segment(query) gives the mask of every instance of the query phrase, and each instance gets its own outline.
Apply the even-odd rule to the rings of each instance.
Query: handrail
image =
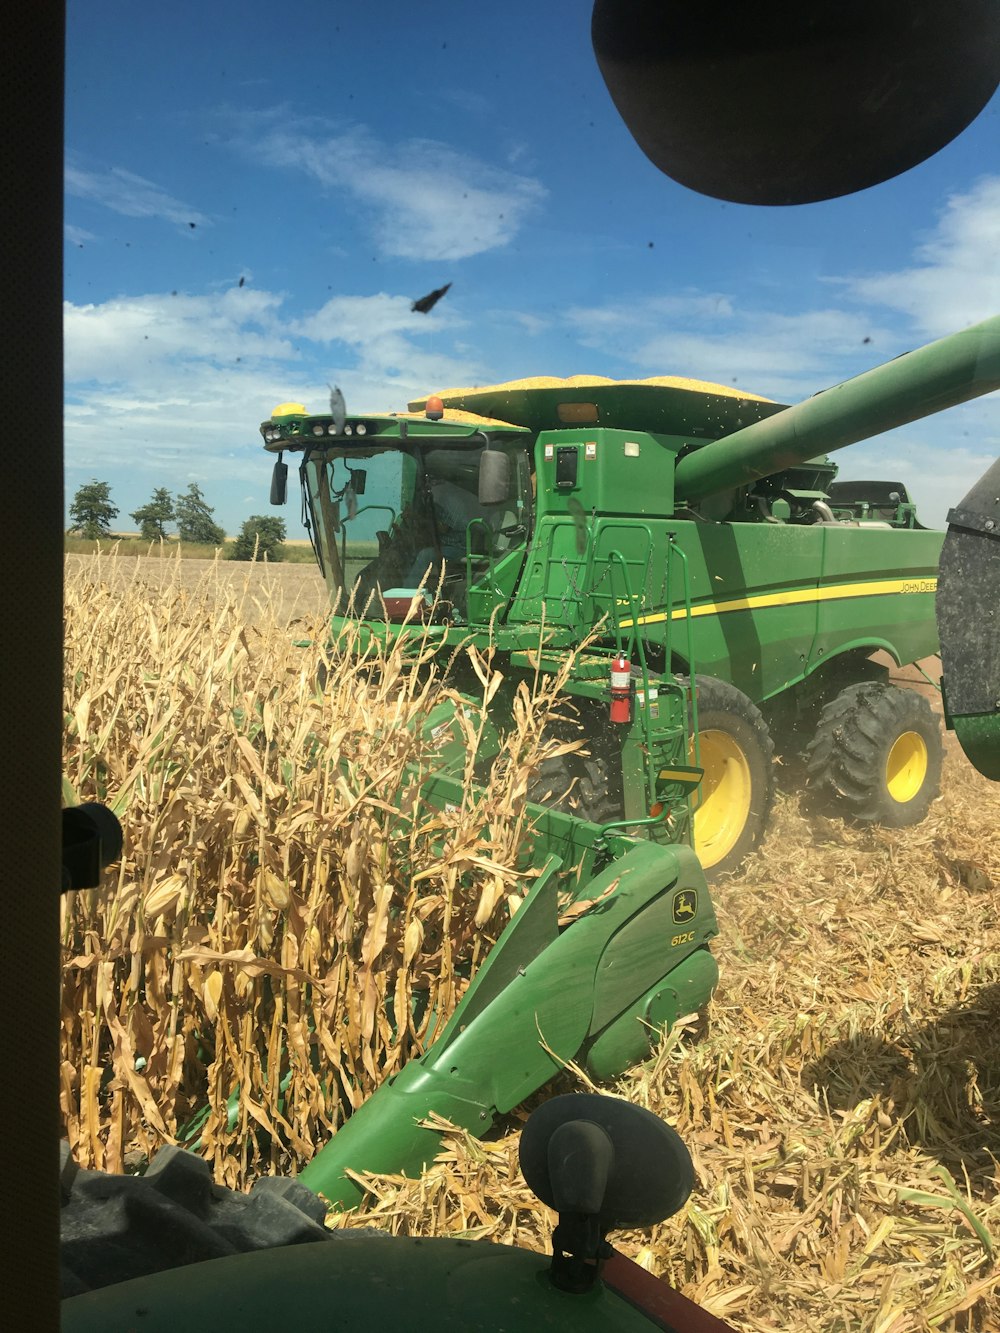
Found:
[[[638,633],[639,605],[633,592],[624,555],[618,549],[612,549],[607,556],[609,572],[611,576],[611,599],[616,639],[620,652],[621,646],[621,630],[618,613],[618,599],[616,595],[614,572],[616,567],[620,567],[623,580],[625,597],[628,603],[631,621],[628,658],[631,662],[633,643],[638,653],[643,686],[643,698],[648,701],[650,688],[648,664],[642,635]],[[653,744],[649,707],[641,709],[641,722],[647,753],[652,753]],[[655,792],[651,770],[647,763],[646,776],[648,807],[654,802]]]
[[[466,567],[466,589],[470,588],[473,582],[472,567],[473,559],[483,559],[483,556],[474,556],[472,550],[472,529],[478,525],[485,528],[487,535],[487,549],[485,557],[488,561],[487,577],[492,587],[493,581],[494,557],[494,533],[488,522],[484,518],[477,516],[470,520],[466,527],[465,535],[466,541],[465,563]]]
[[[691,603],[690,574],[688,558],[682,547],[677,544],[675,534],[668,533],[668,576],[672,551],[680,557],[683,577],[684,612],[686,625],[688,674],[691,702],[691,727],[695,766],[701,768],[699,730],[698,725],[697,692],[695,682],[695,666]],[[672,624],[672,604],[668,599],[668,627]],[[670,646],[670,633],[668,630],[667,643],[668,651]]]

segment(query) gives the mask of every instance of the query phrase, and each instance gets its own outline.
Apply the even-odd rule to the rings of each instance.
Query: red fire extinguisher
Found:
[[[631,719],[631,664],[621,650],[612,661],[610,675],[610,720],[614,723],[629,723]]]

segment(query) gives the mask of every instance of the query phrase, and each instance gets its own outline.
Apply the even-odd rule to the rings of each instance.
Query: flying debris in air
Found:
[[[432,291],[426,295],[413,302],[411,308],[411,312],[428,313],[434,306],[448,291],[453,283],[449,283],[438,289]]]
[[[330,389],[330,412],[336,431],[337,436],[343,434],[346,417],[346,404],[342,393],[338,386],[328,385]]]

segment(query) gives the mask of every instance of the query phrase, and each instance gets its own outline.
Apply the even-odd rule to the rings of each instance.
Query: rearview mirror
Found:
[[[287,488],[287,478],[288,466],[279,460],[275,463],[272,475],[270,491],[270,503],[273,507],[286,504]]]
[[[480,456],[478,483],[478,497],[480,505],[491,505],[500,503],[508,498],[510,490],[510,459],[506,453],[487,449]]]

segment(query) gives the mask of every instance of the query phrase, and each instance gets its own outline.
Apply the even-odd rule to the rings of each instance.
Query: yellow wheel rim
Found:
[[[694,848],[704,868],[709,868],[721,862],[736,846],[746,826],[751,806],[752,778],[745,752],[728,733],[716,730],[699,732],[700,755],[704,776],[694,798]]]
[[[924,739],[918,732],[908,731],[900,735],[894,743],[889,753],[886,764],[886,785],[891,798],[901,804],[907,803],[919,793],[925,781],[928,768],[928,750]]]

